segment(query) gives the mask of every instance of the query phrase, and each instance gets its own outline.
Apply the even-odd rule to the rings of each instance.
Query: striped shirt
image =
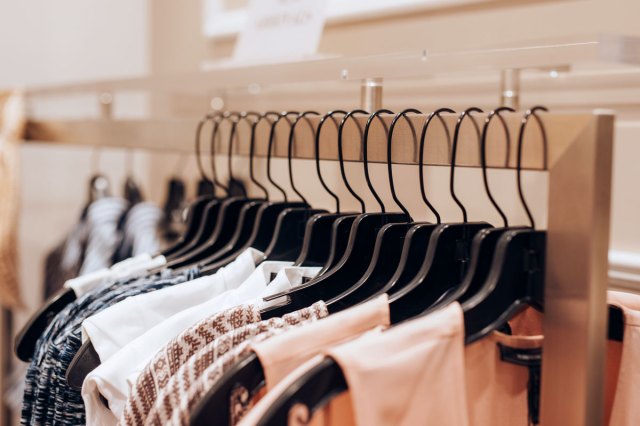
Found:
[[[80,276],[103,268],[108,268],[113,263],[112,258],[122,238],[122,233],[118,231],[118,224],[121,217],[128,207],[128,203],[124,199],[113,197],[107,197],[95,201],[88,207],[86,220],[88,229],[87,241],[85,251],[85,257],[80,272]]]

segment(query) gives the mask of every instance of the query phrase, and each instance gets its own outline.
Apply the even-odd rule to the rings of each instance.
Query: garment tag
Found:
[[[319,45],[325,21],[326,0],[250,0],[247,10],[248,19],[246,26],[241,32],[236,43],[234,54],[234,59],[244,61],[262,60],[276,58],[297,59],[315,54]]]
[[[528,368],[529,372],[528,391],[528,414],[530,424],[539,425],[540,391],[542,349],[538,348],[524,349],[514,348],[498,343],[502,361],[507,362]]]

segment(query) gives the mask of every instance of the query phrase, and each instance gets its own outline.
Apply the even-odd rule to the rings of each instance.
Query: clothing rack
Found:
[[[614,114],[606,110],[588,113],[541,113],[548,139],[547,168],[549,175],[548,224],[544,326],[545,337],[541,400],[541,425],[599,425],[603,416],[605,350],[607,319],[606,302]],[[227,65],[190,76],[132,79],[37,88],[27,91],[28,96],[47,96],[69,92],[113,93],[119,90],[187,90],[205,87],[224,96],[224,90],[253,84],[276,85],[293,81],[302,83],[332,79],[362,81],[363,107],[376,107],[382,100],[382,83],[389,78],[405,78],[473,69],[500,71],[504,75],[500,101],[517,106],[519,70],[574,66],[578,63],[640,64],[640,41],[624,37],[606,36],[571,42],[539,44],[522,47],[467,52],[382,55],[364,58],[336,58],[235,68]],[[125,121],[109,120],[107,106],[104,119],[67,121],[33,120],[28,125],[26,139],[59,143],[180,151],[192,151],[197,119],[149,119]],[[457,164],[479,168],[479,152],[473,127],[465,125],[461,130]],[[541,170],[543,163],[542,134],[527,130],[523,168]],[[424,164],[449,166],[446,136],[435,131],[430,138]],[[358,161],[361,156],[360,141],[356,126],[349,126],[344,135],[345,160]],[[512,145],[508,162],[500,149],[489,149],[487,162],[490,166],[513,169],[516,165],[516,149]],[[393,155],[394,163],[417,164],[416,151],[412,145],[396,143]],[[369,161],[387,161],[381,134],[372,134],[369,143]],[[297,143],[293,158],[313,158],[313,144]],[[512,135],[516,135],[522,113],[504,114]],[[407,125],[399,125],[393,137],[409,142],[412,136]],[[322,147],[321,159],[332,160],[338,159],[337,147]],[[286,138],[278,136],[274,156],[286,157]],[[237,153],[248,155],[248,141],[241,137]],[[426,117],[409,115],[409,119],[418,127]],[[504,146],[504,136],[499,136],[493,147]],[[265,147],[258,147],[255,155],[265,156]],[[451,129],[456,117],[444,117]],[[278,132],[288,131],[288,125],[281,123]],[[215,151],[223,153],[227,148],[219,144]],[[298,132],[309,132],[304,126],[298,126]],[[310,118],[313,125],[318,125],[318,118]],[[381,117],[389,125],[392,117]],[[367,118],[357,117],[363,126]]]

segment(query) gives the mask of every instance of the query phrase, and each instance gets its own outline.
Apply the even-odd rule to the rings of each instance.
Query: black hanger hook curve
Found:
[[[507,217],[494,198],[489,186],[487,172],[486,149],[486,142],[489,126],[492,119],[497,116],[501,122],[505,135],[505,142],[507,147],[506,152],[506,165],[508,165],[509,153],[511,142],[510,133],[506,122],[500,113],[504,111],[515,112],[513,108],[504,106],[495,109],[490,112],[485,121],[482,133],[481,146],[481,160],[483,179],[485,190],[490,201],[502,219],[503,221],[504,227],[508,227],[508,221]]]
[[[457,113],[452,108],[443,107],[432,112],[425,121],[422,128],[419,152],[419,174],[421,197],[426,205],[436,218],[436,223],[441,224],[441,216],[429,200],[426,194],[426,190],[424,174],[424,156],[426,137],[429,126],[434,118],[438,118],[444,128],[447,139],[447,152],[450,152],[449,148],[451,145],[451,135],[448,126],[440,114],[444,112],[453,114]]]
[[[392,196],[395,202],[402,211],[408,216],[410,221],[413,221],[408,210],[399,199],[396,193],[393,176],[392,157],[393,132],[397,123],[400,118],[404,118],[410,126],[414,140],[414,147],[417,141],[415,127],[412,121],[407,116],[407,114],[416,114],[423,115],[422,111],[414,108],[408,108],[395,115],[390,125],[387,140],[387,160],[388,178]]]
[[[451,196],[460,208],[463,216],[463,222],[467,223],[467,212],[465,207],[455,193],[455,187],[454,183],[456,162],[458,141],[461,125],[467,115],[472,120],[470,121],[474,124],[479,142],[481,137],[478,125],[471,113],[474,112],[479,113],[483,113],[482,109],[475,107],[471,107],[462,112],[459,116],[456,124],[452,146],[450,176],[450,183],[449,187]]]
[[[521,172],[522,170],[522,149],[524,138],[524,132],[531,116],[533,116],[539,127],[542,135],[543,151],[543,168],[545,171],[548,167],[547,161],[548,155],[548,143],[546,129],[537,113],[539,111],[549,112],[547,108],[543,106],[536,106],[528,110],[527,110],[521,121],[521,123],[518,140],[517,165],[517,183],[519,196],[523,207],[529,219],[531,228],[535,230],[535,222],[533,216],[524,196],[522,188]]]

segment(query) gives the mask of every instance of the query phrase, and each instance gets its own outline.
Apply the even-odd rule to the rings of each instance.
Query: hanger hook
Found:
[[[288,163],[290,183],[293,191],[298,195],[305,205],[309,205],[306,198],[300,192],[295,185],[293,177],[292,156],[292,152],[294,148],[295,138],[295,129],[297,125],[300,120],[304,120],[308,125],[311,131],[313,139],[316,140],[316,131],[313,125],[310,121],[308,117],[310,115],[320,116],[320,113],[313,111],[306,111],[299,114],[295,119],[291,126],[288,143]]]
[[[300,113],[296,111],[286,111],[279,114],[277,118],[272,122],[270,129],[268,148],[267,159],[267,175],[268,179],[282,194],[285,202],[288,202],[288,198],[286,193],[284,189],[274,181],[271,175],[271,160],[273,147],[273,143],[275,138],[275,130],[277,125],[281,119],[285,119],[291,128],[292,123],[288,116],[291,115],[297,115]]]
[[[519,196],[523,207],[528,217],[532,229],[535,229],[535,222],[532,214],[524,196],[521,179],[522,161],[522,148],[524,137],[524,132],[531,116],[533,116],[539,127],[542,135],[543,151],[543,169],[548,170],[547,157],[548,144],[547,139],[546,129],[537,113],[539,111],[549,112],[547,108],[543,106],[536,106],[528,110],[527,110],[521,121],[520,130],[518,140],[517,163],[517,183]]]
[[[411,128],[415,147],[417,139],[415,127],[411,120],[407,116],[409,113],[422,115],[423,114],[420,110],[413,108],[408,108],[395,115],[390,125],[387,140],[387,164],[389,183],[393,199],[400,209],[408,216],[410,221],[413,221],[408,210],[399,199],[396,193],[393,177],[392,164],[392,154],[393,132],[397,123],[400,118],[404,118]]]
[[[476,130],[478,141],[481,139],[480,130],[477,123],[471,114],[472,112],[483,113],[482,109],[475,107],[471,107],[462,112],[459,116],[456,124],[452,146],[450,173],[450,193],[452,197],[461,210],[463,215],[463,222],[467,223],[467,213],[466,209],[455,193],[455,187],[454,183],[457,149],[459,134],[461,125],[465,117],[469,116]]]
[[[338,154],[341,174],[344,182],[349,192],[354,196],[361,206],[362,213],[366,213],[366,208],[365,204],[363,200],[353,189],[349,183],[346,174],[344,166],[343,149],[343,131],[345,123],[350,119],[353,119],[357,124],[357,120],[355,120],[354,114],[364,114],[368,115],[369,113],[361,109],[355,109],[345,114],[339,125],[338,134]]]
[[[219,115],[222,113],[206,114],[198,123],[196,128],[195,141],[195,147],[196,161],[197,167],[202,178],[208,182],[214,183],[213,180],[206,175],[202,161],[202,155],[200,143],[201,137],[201,133],[203,128],[206,123],[215,119]]]
[[[515,112],[514,108],[503,106],[491,111],[485,120],[485,121],[482,133],[481,146],[481,160],[483,179],[485,190],[490,201],[503,220],[504,227],[509,227],[507,217],[496,201],[491,192],[488,181],[487,172],[486,149],[486,142],[489,126],[492,119],[497,116],[501,123],[505,134],[506,150],[505,166],[508,166],[510,146],[511,142],[510,133],[506,122],[500,113],[504,111]]]
[[[229,187],[223,184],[218,178],[217,173],[217,169],[215,164],[216,152],[216,144],[218,132],[222,121],[230,120],[232,118],[237,118],[240,114],[236,112],[227,112],[222,113],[218,114],[213,118],[213,127],[210,140],[210,150],[211,154],[210,159],[212,170],[213,184],[221,188],[225,192],[226,196],[230,195]]]
[[[324,180],[322,176],[320,165],[320,138],[321,130],[323,126],[327,119],[331,119],[337,129],[339,128],[338,124],[335,119],[334,114],[342,114],[346,116],[347,112],[342,110],[333,110],[324,115],[319,122],[315,137],[315,161],[317,174],[322,186],[327,192],[335,201],[336,208],[335,209],[336,213],[340,213],[340,200],[338,196],[330,189]]]
[[[420,141],[419,156],[419,175],[421,195],[424,202],[436,218],[436,223],[441,224],[441,216],[429,200],[426,193],[424,174],[424,154],[427,131],[430,124],[435,117],[438,118],[444,128],[447,139],[447,152],[450,152],[451,141],[451,137],[449,129],[446,123],[440,114],[444,112],[455,114],[456,112],[452,109],[444,107],[445,108],[440,108],[431,113],[423,125]]]
[[[264,200],[270,200],[270,195],[266,187],[262,184],[255,178],[254,167],[255,141],[256,137],[256,133],[257,127],[262,120],[267,120],[271,126],[274,122],[268,117],[275,117],[279,116],[279,113],[273,111],[269,111],[262,114],[252,123],[251,130],[250,150],[249,157],[249,166],[250,178],[253,183],[261,189],[264,194]]]
[[[228,152],[228,158],[229,178],[232,182],[235,178],[232,169],[233,143],[235,135],[239,140],[239,136],[237,136],[237,125],[241,122],[247,122],[251,129],[253,129],[253,123],[261,116],[259,113],[252,111],[246,111],[239,114],[238,118],[232,121],[232,126],[230,130]],[[243,185],[240,185],[240,188],[245,199],[248,195],[246,190]],[[250,157],[250,159],[250,169],[252,166]],[[253,116],[253,121],[250,120]]]
[[[366,123],[362,140],[362,151],[365,180],[369,189],[379,206],[382,213],[386,213],[386,208],[379,195],[375,189],[370,179],[368,156],[368,144],[369,130],[373,120],[377,118],[382,124],[388,139],[389,133],[389,129],[385,121],[379,116],[382,114],[387,114],[394,115],[393,111],[386,109],[379,109],[370,115]]]

